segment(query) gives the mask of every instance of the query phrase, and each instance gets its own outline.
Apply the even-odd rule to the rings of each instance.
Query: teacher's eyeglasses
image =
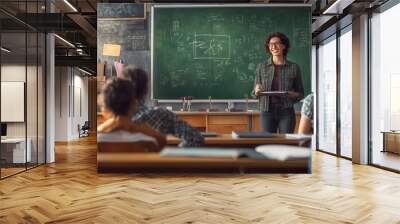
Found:
[[[282,43],[280,42],[276,42],[278,43],[270,43],[267,45],[271,48],[272,47],[281,47],[282,45]]]

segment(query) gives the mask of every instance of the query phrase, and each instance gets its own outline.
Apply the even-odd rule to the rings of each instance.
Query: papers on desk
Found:
[[[293,139],[297,139],[310,138],[312,137],[312,135],[306,134],[285,134],[285,138]]]
[[[262,138],[277,137],[277,135],[269,132],[242,132],[232,131],[232,138],[236,138],[234,139],[241,138]]]
[[[288,139],[311,139],[312,137],[312,135],[304,134],[285,134],[285,138]]]
[[[311,150],[308,148],[296,146],[286,145],[262,145],[257,147],[256,146],[256,151],[264,155],[266,158],[276,160],[283,161],[288,160],[303,159],[307,159],[311,157]]]
[[[193,157],[216,158],[225,158],[236,159],[240,158],[261,159],[265,159],[265,155],[264,157],[263,154],[257,152],[252,149],[234,148],[230,149],[222,148],[199,148],[201,147],[182,148],[168,147],[163,149],[160,153],[161,156],[170,157]]]

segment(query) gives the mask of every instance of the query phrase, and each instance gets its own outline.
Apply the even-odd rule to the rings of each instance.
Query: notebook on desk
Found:
[[[242,132],[232,131],[232,138],[262,138],[277,137],[277,135],[273,133],[267,132]]]
[[[203,137],[216,137],[218,135],[217,132],[200,132]]]
[[[266,157],[261,153],[257,152],[253,149],[235,148],[230,149],[222,148],[199,148],[201,147],[182,148],[168,147],[163,149],[160,153],[161,156],[170,157],[192,157],[215,158],[224,158],[237,159],[241,158],[258,159],[265,159]]]

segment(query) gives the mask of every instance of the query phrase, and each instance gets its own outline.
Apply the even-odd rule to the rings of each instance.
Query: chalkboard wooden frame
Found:
[[[286,4],[282,3],[276,4],[266,4],[262,3],[258,4],[250,3],[246,3],[242,4],[183,4],[185,5],[179,4],[152,4],[151,7],[151,49],[151,84],[150,82],[151,87],[151,91],[150,96],[152,100],[156,100],[162,103],[177,103],[181,102],[181,99],[158,99],[154,98],[154,79],[153,81],[154,73],[154,15],[155,8],[203,8],[216,7],[214,8],[223,7],[292,7],[290,8],[297,7],[301,7],[310,8],[313,6],[310,4]],[[224,103],[231,102],[246,102],[246,99],[214,99],[211,101],[216,102]],[[210,101],[207,99],[201,99],[197,100],[192,100],[192,102],[206,103]],[[258,100],[254,100],[250,98],[247,102],[253,103],[258,102]],[[312,69],[312,61],[310,58],[310,69]],[[310,55],[311,53],[311,46],[310,48]]]

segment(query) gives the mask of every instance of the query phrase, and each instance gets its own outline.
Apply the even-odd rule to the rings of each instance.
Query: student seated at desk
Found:
[[[166,138],[157,131],[153,129],[143,122],[132,122],[131,118],[136,111],[135,86],[130,81],[122,79],[112,79],[106,83],[102,90],[101,98],[103,113],[106,119],[106,121],[98,127],[98,142],[134,142],[145,141],[154,142],[155,147],[152,147],[153,151],[159,151],[166,143]]]
[[[303,101],[303,103],[301,111],[301,116],[298,131],[299,134],[312,134],[313,132],[313,128],[314,124],[313,120],[314,102],[313,97],[314,99],[313,93],[310,93]]]
[[[181,139],[183,141],[178,146],[185,147],[189,147],[200,146],[204,144],[204,139],[201,134],[198,130],[194,128],[184,121],[178,118],[175,113],[160,107],[150,107],[145,105],[145,97],[147,94],[148,80],[148,76],[146,72],[142,69],[131,65],[127,67],[123,70],[123,77],[131,81],[136,87],[136,98],[139,105],[138,110],[133,118],[134,122],[144,122],[153,128],[165,135],[170,134],[175,136]]]

